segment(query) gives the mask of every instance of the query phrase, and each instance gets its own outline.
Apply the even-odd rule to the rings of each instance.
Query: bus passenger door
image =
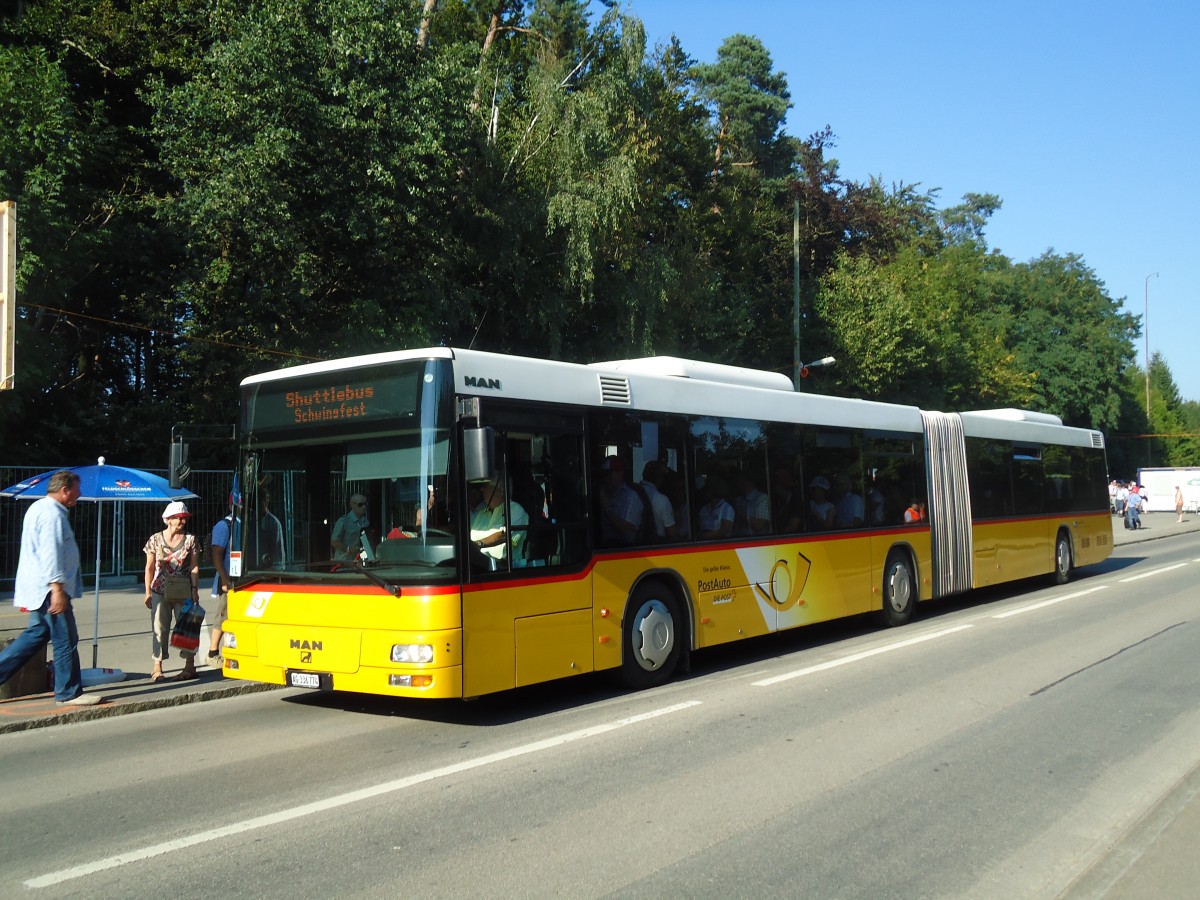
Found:
[[[492,429],[494,469],[482,492],[477,484],[465,485],[472,536],[497,528],[498,511],[487,517],[488,493],[504,494],[506,542],[503,552],[471,546],[463,596],[464,695],[471,696],[593,670],[590,579],[585,568],[590,555],[585,495],[582,417],[524,406],[485,402],[480,404],[480,424]]]

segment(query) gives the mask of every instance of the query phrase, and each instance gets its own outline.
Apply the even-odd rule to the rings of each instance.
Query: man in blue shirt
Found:
[[[367,499],[362,493],[355,493],[350,498],[351,509],[336,521],[331,533],[332,558],[336,560],[352,560],[357,557],[361,546],[362,534],[368,530],[370,524],[367,509]]]
[[[55,698],[60,705],[93,706],[104,701],[100,696],[83,693],[78,652],[78,634],[71,601],[83,594],[79,551],[68,517],[68,509],[75,506],[80,496],[80,476],[68,471],[60,471],[51,476],[45,497],[34,502],[24,517],[20,554],[15,584],[14,606],[30,610],[29,626],[0,655],[0,683],[7,682],[41,648],[50,642],[54,650]]]
[[[220,649],[223,632],[221,626],[228,615],[228,592],[231,587],[232,579],[229,571],[233,547],[240,542],[240,530],[241,494],[236,492],[229,497],[231,512],[213,527],[210,540],[210,556],[215,572],[211,593],[213,618],[209,619],[210,629],[210,647],[207,655],[209,666],[222,664]]]

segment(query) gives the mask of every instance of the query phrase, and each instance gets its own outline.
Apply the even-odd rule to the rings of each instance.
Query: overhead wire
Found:
[[[280,356],[309,361],[323,361],[324,357],[316,357],[298,353],[248,345],[218,339],[192,335],[181,335],[171,330],[124,322],[119,322],[75,311],[22,301],[21,306],[39,309],[69,318],[84,319],[115,327],[142,331],[154,334],[166,335],[177,340],[199,342],[234,349],[262,354]]]

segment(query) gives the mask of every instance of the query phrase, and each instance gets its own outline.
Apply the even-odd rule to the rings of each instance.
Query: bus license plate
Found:
[[[289,686],[302,688],[315,689],[319,689],[322,687],[320,675],[316,673],[300,672],[288,672],[288,682]]]

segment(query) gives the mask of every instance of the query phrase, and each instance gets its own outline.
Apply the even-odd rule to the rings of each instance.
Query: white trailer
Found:
[[[1175,487],[1179,486],[1183,491],[1185,511],[1195,513],[1200,512],[1200,467],[1156,467],[1138,469],[1138,483],[1146,487],[1146,510],[1153,512],[1167,511],[1175,512]]]

